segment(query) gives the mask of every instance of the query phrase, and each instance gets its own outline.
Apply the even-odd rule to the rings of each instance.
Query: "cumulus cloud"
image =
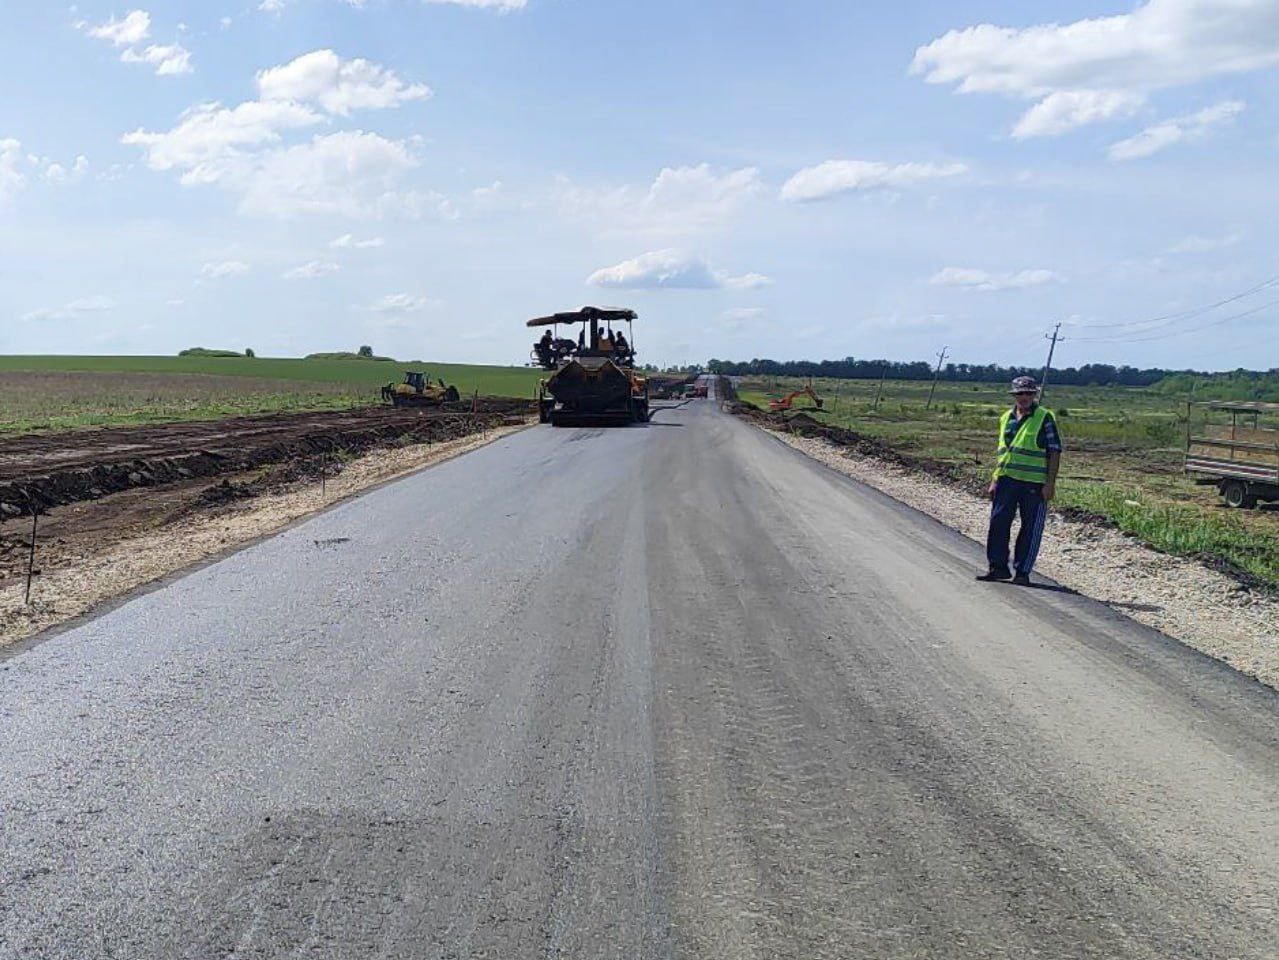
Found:
[[[112,19],[101,25],[89,28],[89,34],[96,38],[105,40],[116,46],[132,46],[148,38],[150,34],[151,19],[149,13],[140,9],[131,11],[121,20]]]
[[[248,101],[233,108],[225,108],[216,103],[201,104],[186,111],[177,126],[161,134],[140,129],[122,137],[122,143],[144,147],[149,168],[160,171],[181,170],[183,185],[216,182],[231,174],[246,161],[247,155],[242,149],[280,141],[283,131],[321,123],[323,118],[311,109],[297,103]]]
[[[739,307],[727,309],[721,312],[717,319],[717,325],[732,330],[738,330],[747,329],[759,326],[765,318],[765,311],[758,307]]]
[[[63,185],[77,182],[85,176],[89,168],[89,161],[84,155],[78,155],[70,169],[57,162],[48,162],[40,174],[41,178],[47,183],[55,185]],[[0,188],[1,193],[4,188]]]
[[[244,274],[250,269],[248,264],[241,261],[230,261],[208,262],[201,267],[200,276],[201,281],[214,281]]]
[[[296,280],[303,279],[316,279],[331,275],[339,271],[341,267],[335,263],[317,260],[313,260],[285,272],[282,276],[286,279]]]
[[[1109,150],[1109,159],[1122,161],[1148,157],[1178,143],[1201,139],[1209,135],[1214,128],[1230,123],[1246,108],[1241,101],[1225,101],[1189,115],[1170,119],[1144,129],[1132,137],[1113,144]]]
[[[247,213],[275,217],[288,217],[304,214],[334,214],[357,219],[378,217],[391,208],[417,216],[416,208],[401,205],[393,192],[401,175],[418,165],[402,143],[371,133],[356,131],[316,136],[311,142],[267,153],[244,177],[231,180],[229,186],[242,192],[241,210]]]
[[[527,0],[425,0],[425,2],[435,4],[442,4],[475,8],[486,8],[495,9],[503,12],[524,9],[527,4]]]
[[[52,186],[65,186],[81,181],[88,171],[90,161],[80,154],[70,166],[24,151],[21,142],[12,138],[0,138],[0,206],[12,199],[34,179]]]
[[[392,71],[364,59],[342,60],[333,50],[325,49],[305,54],[286,64],[259,72],[257,79],[261,99],[265,101],[288,101],[317,104],[328,113],[346,117],[356,109],[384,109],[429,97],[432,93],[426,85],[405,83]]]
[[[179,43],[165,44],[152,44],[141,49],[142,42],[149,38],[151,31],[151,19],[148,12],[141,10],[133,10],[120,20],[113,19],[96,27],[83,22],[76,26],[88,29],[89,35],[106,41],[117,47],[124,47],[120,55],[121,62],[153,65],[157,75],[170,76],[193,72],[190,52]],[[185,29],[180,25],[179,30]]]
[[[1069,90],[1050,94],[1024,114],[1013,129],[1012,136],[1017,139],[1059,135],[1085,125],[1135,113],[1145,101],[1143,96],[1123,91],[1105,90]]]
[[[930,83],[954,85],[958,92],[999,94],[1040,101],[1016,126],[1023,136],[1122,116],[1151,91],[1183,85],[1224,74],[1240,73],[1279,65],[1279,7],[1269,0],[1147,0],[1131,13],[1018,29],[985,24],[952,31],[916,50],[911,69]]]
[[[374,237],[366,239],[358,239],[352,234],[348,233],[334,239],[329,245],[332,249],[368,249],[382,247],[386,241],[381,237]]]
[[[60,307],[38,309],[25,314],[22,319],[28,322],[56,321],[76,319],[88,314],[99,313],[113,310],[118,304],[107,296],[97,295],[74,300]]]
[[[239,196],[241,212],[280,217],[313,213],[372,218],[392,213],[409,217],[457,215],[447,200],[438,194],[398,191],[399,178],[418,164],[405,141],[390,140],[368,131],[341,131],[314,136],[309,142],[282,145],[286,135],[327,121],[325,114],[343,116],[354,109],[390,107],[426,95],[426,87],[406,85],[389,71],[367,61],[342,61],[329,51],[319,51],[258,75],[263,97],[228,108],[214,102],[189,109],[171,130],[159,132],[140,129],[124,136],[122,142],[142,148],[151,169],[176,172],[183,186],[214,185]]]
[[[436,304],[438,302],[425,297],[403,293],[385,295],[373,303],[370,308],[376,312],[414,312],[424,310]]]
[[[21,147],[21,142],[11,138],[2,138],[0,142],[0,203],[6,202],[23,189],[26,183],[26,177],[23,169],[27,161]]]
[[[662,250],[650,252],[596,271],[586,280],[593,286],[629,289],[711,289],[721,287],[722,281],[704,261],[675,250]]]
[[[966,164],[904,163],[895,165],[886,163],[856,160],[830,160],[795,173],[782,187],[781,199],[792,202],[807,202],[827,199],[847,192],[904,188],[932,180],[954,177],[967,172]]]
[[[745,290],[756,289],[773,286],[775,281],[768,276],[752,272],[739,276],[722,276],[722,285],[729,289]]]
[[[140,52],[133,49],[127,49],[121,55],[122,62],[131,63],[145,63],[155,66],[157,75],[162,76],[184,74],[193,72],[190,52],[177,43],[168,45],[150,45]]]
[[[587,283],[595,286],[628,289],[713,289],[724,288],[746,290],[772,285],[772,279],[759,273],[748,273],[737,277],[713,270],[701,259],[675,249],[666,249],[646,253],[636,257],[596,271],[588,277]]]
[[[600,221],[610,232],[669,234],[702,232],[725,227],[740,208],[764,191],[757,168],[748,167],[717,174],[707,163],[694,166],[662,168],[650,186],[642,191],[628,186],[602,188],[582,187],[562,177],[557,184],[555,199],[561,216]]]
[[[981,291],[996,291],[1022,289],[1052,283],[1064,282],[1063,278],[1055,272],[1044,269],[1025,269],[1014,272],[994,273],[974,268],[947,267],[934,274],[929,280],[929,284],[937,286],[952,286]]]

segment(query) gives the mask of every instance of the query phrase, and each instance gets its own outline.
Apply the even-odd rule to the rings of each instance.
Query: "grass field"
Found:
[[[0,433],[219,417],[255,413],[345,408],[378,402],[380,385],[401,379],[405,370],[426,370],[432,378],[441,377],[465,395],[477,390],[481,395],[532,397],[541,372],[530,368],[338,359],[312,360],[228,357],[0,356]]]
[[[1126,532],[1169,554],[1214,557],[1279,586],[1279,504],[1262,510],[1232,511],[1221,506],[1214,488],[1196,485],[1182,473],[1187,399],[1151,390],[1117,387],[1050,387],[1045,404],[1057,414],[1067,450],[1058,487],[1058,504],[1105,517]],[[915,381],[886,381],[877,407],[878,381],[816,380],[813,387],[824,399],[826,412],[818,419],[884,440],[908,456],[939,461],[950,466],[955,475],[974,484],[986,481],[992,465],[998,418],[1010,401],[1004,385],[939,382],[931,409],[927,408],[930,383]],[[738,387],[740,398],[766,408],[768,400],[802,386],[802,380],[783,378],[742,378]],[[797,402],[797,408],[809,404],[806,398]]]

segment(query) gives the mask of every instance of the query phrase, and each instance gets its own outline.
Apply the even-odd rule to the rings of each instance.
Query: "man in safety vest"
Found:
[[[992,506],[987,545],[988,571],[976,579],[987,581],[1013,580],[1018,585],[1030,585],[1030,574],[1037,558],[1049,501],[1054,497],[1062,450],[1061,442],[1053,413],[1037,404],[1038,386],[1032,377],[1023,376],[1013,379],[1011,391],[1016,405],[1004,413],[1000,421],[997,462],[988,491]],[[1009,568],[1009,539],[1014,515],[1020,512],[1021,521],[1014,552],[1015,576]]]

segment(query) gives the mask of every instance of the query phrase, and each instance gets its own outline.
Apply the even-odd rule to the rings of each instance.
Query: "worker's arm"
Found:
[[[1061,458],[1061,451],[1051,451],[1048,455],[1048,471],[1047,478],[1042,490],[1042,496],[1045,501],[1051,501],[1055,496],[1055,486],[1060,466]]]
[[[1055,419],[1049,415],[1041,429],[1040,438],[1040,444],[1048,451],[1047,477],[1042,490],[1043,499],[1047,502],[1052,500],[1055,496],[1055,488],[1060,466],[1063,447]]]

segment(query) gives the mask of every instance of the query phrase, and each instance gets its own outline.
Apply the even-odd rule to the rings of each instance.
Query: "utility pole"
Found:
[[[886,365],[881,365],[881,374],[873,408],[876,412],[879,407],[884,385],[886,374]]]
[[[926,404],[926,409],[930,409],[942,365],[946,357],[948,350],[948,346],[943,348],[938,357],[938,361],[928,400]]]
[[[1055,326],[1053,333],[1051,335],[1045,334],[1045,338],[1050,340],[1050,348],[1040,383],[1040,401],[1042,402],[1045,393],[1049,375],[1051,369],[1056,343],[1066,338],[1060,338],[1059,333],[1061,324],[1059,321]]]

